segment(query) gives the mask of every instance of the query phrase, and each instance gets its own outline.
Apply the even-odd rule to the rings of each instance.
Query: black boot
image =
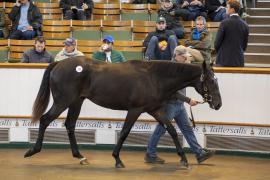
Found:
[[[157,156],[153,157],[152,157],[147,154],[146,154],[144,158],[145,162],[145,163],[160,164],[164,164],[165,162],[166,161],[162,159]]]
[[[203,150],[201,154],[198,156],[197,155],[197,160],[198,164],[199,164],[213,156],[215,154],[215,150]]]

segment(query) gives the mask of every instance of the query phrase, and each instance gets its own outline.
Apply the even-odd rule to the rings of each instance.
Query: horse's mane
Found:
[[[202,73],[201,72],[201,67],[197,65],[182,63],[173,62],[169,61],[152,61],[151,63],[150,61],[149,71],[155,74],[158,74],[158,76],[165,77],[174,77],[178,75],[180,74],[178,73],[188,74],[191,76]]]

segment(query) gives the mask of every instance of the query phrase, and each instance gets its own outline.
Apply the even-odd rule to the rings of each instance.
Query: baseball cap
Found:
[[[191,55],[187,50],[187,49],[182,46],[177,46],[174,51],[174,54],[179,54],[187,58],[190,57],[191,57]]]
[[[166,19],[163,17],[161,16],[157,18],[156,22],[158,23],[162,22],[166,23]]]
[[[103,39],[104,42],[105,40],[111,43],[115,42],[114,41],[114,38],[110,35],[105,35]]]
[[[64,43],[66,46],[76,46],[76,39],[72,38],[67,38]]]

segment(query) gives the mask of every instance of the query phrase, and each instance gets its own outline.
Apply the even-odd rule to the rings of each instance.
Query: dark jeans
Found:
[[[36,32],[34,31],[28,30],[23,32],[19,30],[15,30],[17,31],[13,31],[10,36],[10,39],[26,40],[31,40],[36,36]]]
[[[182,27],[177,27],[172,29],[175,33],[177,38],[179,39],[183,39],[185,34],[184,28]]]
[[[219,22],[227,18],[228,17],[226,13],[226,9],[224,8],[222,9],[220,9],[215,15],[212,20],[216,22]]]
[[[192,127],[190,126],[188,116],[185,108],[183,102],[179,101],[171,101],[171,102],[167,104],[164,108],[164,109],[166,113],[166,119],[169,120],[175,119],[175,121],[177,125],[181,131],[189,145],[192,151],[192,152],[196,154],[196,156],[200,156],[203,151],[202,147],[198,144],[197,140],[193,131]],[[166,130],[162,125],[158,124],[149,140],[147,150],[147,154],[152,157],[156,157],[156,150],[160,137],[165,134]]]
[[[191,21],[194,20],[195,21],[198,16],[202,16],[206,18],[207,20],[207,13],[199,10],[195,11],[189,11],[189,13],[187,15],[185,20],[187,21]]]
[[[149,43],[146,50],[145,56],[151,60],[171,60],[174,50],[178,43],[177,44],[177,40],[176,36],[172,35],[168,38],[167,43],[168,43],[167,47],[164,51],[160,50],[158,44],[159,42],[158,37],[154,36],[150,39]]]
[[[64,19],[69,20],[86,20],[86,16],[85,12],[81,10],[74,12],[71,10],[66,10],[65,13]]]

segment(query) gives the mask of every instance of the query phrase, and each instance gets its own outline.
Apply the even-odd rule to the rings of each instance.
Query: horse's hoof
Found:
[[[25,153],[24,158],[30,157],[38,152],[40,152],[33,149],[30,149]]]
[[[83,165],[89,165],[89,163],[87,159],[86,158],[82,158],[81,160],[80,158],[80,164]]]
[[[125,165],[121,162],[119,163],[118,163],[114,166],[117,168],[125,168]]]
[[[181,160],[180,163],[181,166],[187,168],[189,167],[188,162],[185,160]]]

